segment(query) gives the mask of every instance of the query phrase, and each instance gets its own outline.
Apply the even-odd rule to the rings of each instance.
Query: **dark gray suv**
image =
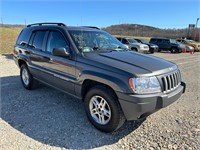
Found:
[[[29,25],[21,31],[14,47],[14,59],[20,70],[21,81],[24,87],[29,90],[33,88],[36,80],[50,86],[83,100],[87,116],[93,125],[98,129],[105,132],[111,132],[116,130],[123,125],[125,120],[135,120],[147,117],[150,114],[162,108],[167,106],[177,100],[185,90],[185,84],[182,80],[180,71],[177,65],[159,58],[135,52],[129,50],[115,38],[109,34],[95,27],[71,27],[61,23],[39,23]]]
[[[177,42],[175,39],[161,38],[151,38],[150,41],[151,44],[155,44],[159,46],[159,50],[158,51],[164,50],[165,51],[170,51],[172,53],[179,53],[184,51],[185,48],[186,47],[178,43]]]

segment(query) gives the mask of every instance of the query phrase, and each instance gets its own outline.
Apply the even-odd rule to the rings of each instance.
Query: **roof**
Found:
[[[43,23],[36,23],[27,25],[27,28],[39,28],[54,27],[58,27],[70,29],[77,30],[83,29],[86,30],[86,29],[91,30],[101,30],[97,27],[93,26],[67,26],[66,24],[62,23],[58,23],[52,22],[54,23],[50,22],[45,22]]]

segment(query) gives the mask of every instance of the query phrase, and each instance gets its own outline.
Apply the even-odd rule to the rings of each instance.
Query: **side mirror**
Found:
[[[52,52],[52,53],[54,56],[58,56],[69,57],[70,53],[68,52],[69,51],[69,48],[68,51],[67,50],[66,48],[62,47],[60,48],[54,48]]]

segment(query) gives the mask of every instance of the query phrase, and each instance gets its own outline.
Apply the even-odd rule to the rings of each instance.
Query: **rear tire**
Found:
[[[25,89],[26,88],[27,90],[31,90],[33,86],[34,81],[33,77],[28,68],[26,64],[22,64],[20,68],[20,73],[21,81]]]
[[[171,53],[178,53],[178,49],[176,48],[171,48]]]
[[[84,100],[85,110],[88,118],[93,125],[98,129],[104,132],[112,132],[118,129],[122,126],[125,121],[125,117],[124,116],[117,98],[114,92],[109,88],[104,86],[98,85],[89,90],[89,91],[86,95]]]

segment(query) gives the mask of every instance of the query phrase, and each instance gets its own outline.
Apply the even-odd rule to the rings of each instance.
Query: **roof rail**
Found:
[[[67,26],[63,23],[56,23],[46,22],[44,23],[36,23],[27,25],[27,27],[36,26],[49,25],[54,25],[63,26]]]
[[[81,26],[83,27],[92,28],[100,30],[100,28],[93,26]]]

